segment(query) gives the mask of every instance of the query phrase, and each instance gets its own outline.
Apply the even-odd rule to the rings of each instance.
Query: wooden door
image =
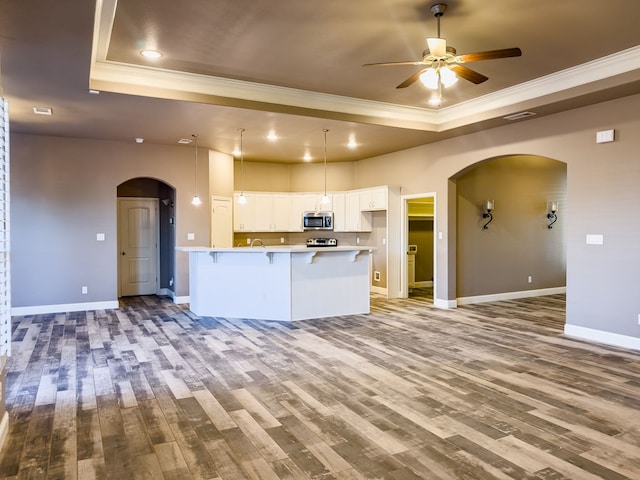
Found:
[[[158,289],[157,275],[159,258],[158,257],[158,199],[138,198],[118,198],[118,234],[119,256],[119,276],[120,296],[148,295],[157,293]]]
[[[228,248],[233,247],[233,233],[232,210],[232,198],[212,197],[211,233],[211,246],[217,248]]]

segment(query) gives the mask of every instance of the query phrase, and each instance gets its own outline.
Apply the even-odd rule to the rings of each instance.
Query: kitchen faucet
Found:
[[[256,238],[251,241],[250,247],[254,247],[254,244],[258,244],[256,243],[259,242],[260,246],[264,247],[264,244],[262,240]]]

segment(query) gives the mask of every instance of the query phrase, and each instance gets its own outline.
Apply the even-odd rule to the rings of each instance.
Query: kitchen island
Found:
[[[200,316],[259,319],[264,320],[291,321],[334,316],[369,313],[370,309],[370,247],[337,246],[333,247],[281,246],[227,248],[177,247],[178,251],[189,252],[189,274],[190,310]]]

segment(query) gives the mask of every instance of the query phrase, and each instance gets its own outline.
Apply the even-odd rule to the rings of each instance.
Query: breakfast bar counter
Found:
[[[330,247],[284,246],[227,248],[177,247],[178,251],[189,252],[189,274],[190,310],[200,316],[258,319],[263,320],[290,321],[345,315],[370,313],[370,282],[369,263],[370,247],[336,246]]]

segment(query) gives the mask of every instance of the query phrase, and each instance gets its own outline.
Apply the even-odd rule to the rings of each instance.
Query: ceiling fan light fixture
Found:
[[[455,73],[448,67],[442,67],[439,71],[440,78],[444,86],[448,88],[456,83],[458,79]]]
[[[423,84],[428,88],[433,89],[438,89],[439,82],[439,78],[438,73],[435,68],[429,68],[424,72],[420,75],[420,79]]]
[[[432,55],[439,58],[446,56],[446,40],[443,38],[436,37],[427,38],[427,43],[429,51]]]

